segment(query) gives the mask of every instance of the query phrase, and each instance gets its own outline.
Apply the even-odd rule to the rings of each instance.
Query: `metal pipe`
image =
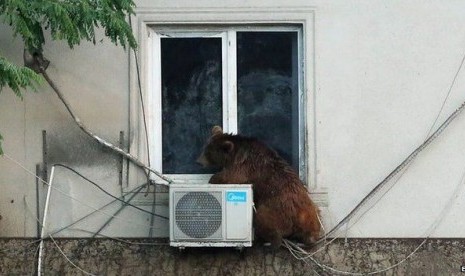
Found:
[[[40,184],[39,178],[35,178],[36,182],[35,185],[36,183],[36,236],[39,241],[40,237],[41,229],[40,220],[40,205],[39,190],[40,192],[39,186],[39,182]],[[40,175],[42,172],[39,164],[36,164],[36,175]],[[34,262],[35,267],[35,275],[38,275],[37,267],[38,263],[38,259],[37,258]]]
[[[36,178],[36,216],[37,220],[36,227],[36,233],[37,238],[40,238],[40,233],[41,229],[40,222],[40,200],[39,195],[40,191],[39,186],[39,182],[40,182],[38,178]],[[40,175],[41,171],[40,170],[40,166],[38,163],[36,166],[36,175]]]
[[[50,177],[46,199],[44,210],[42,225],[42,227],[40,237],[41,239],[39,247],[38,266],[37,268],[38,276],[42,275],[42,269],[43,255],[44,239],[47,216],[49,207],[52,184],[54,179],[54,175],[55,167],[52,167]]]

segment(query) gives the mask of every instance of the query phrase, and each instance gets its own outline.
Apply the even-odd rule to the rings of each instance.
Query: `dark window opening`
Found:
[[[222,43],[221,38],[161,38],[162,102],[162,158],[163,174],[189,174],[208,173],[212,171],[201,167],[196,161],[212,125],[222,125]]]
[[[299,147],[298,110],[298,93],[297,32],[238,32],[237,37],[238,121],[239,133],[262,140],[275,150],[297,170],[299,163],[298,151]]]

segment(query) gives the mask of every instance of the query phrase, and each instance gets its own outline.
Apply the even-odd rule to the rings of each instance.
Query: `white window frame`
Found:
[[[148,129],[150,150],[150,160],[153,168],[161,172],[163,171],[162,160],[162,139],[170,139],[163,136],[162,127],[162,103],[161,70],[161,38],[208,38],[212,37],[221,38],[222,44],[222,81],[223,85],[222,90],[223,130],[227,133],[238,133],[237,90],[237,47],[236,38],[237,32],[243,31],[252,32],[295,32],[297,36],[297,60],[301,60],[301,27],[290,26],[264,27],[250,26],[246,28],[242,26],[220,27],[210,27],[194,28],[182,26],[178,28],[156,27],[148,28],[148,50],[148,68],[147,87],[149,92],[147,98]],[[306,159],[303,133],[305,133],[304,118],[304,103],[299,99],[297,108],[299,112],[297,116],[299,136],[298,143],[299,151],[299,173],[301,178],[305,178]],[[165,174],[177,183],[187,183],[208,182],[211,174]],[[297,92],[300,99],[303,92],[301,83],[302,77],[302,69],[298,68],[297,76],[298,85]],[[152,174],[150,178],[156,182],[157,176]],[[296,64],[299,68],[301,63]]]
[[[150,49],[148,57],[148,92],[149,90],[147,106],[150,113],[148,115],[148,133],[150,150],[150,154],[149,158],[153,168],[163,173],[162,158],[163,147],[162,114],[161,59],[161,39],[165,37],[188,38],[201,38],[214,37],[222,39],[222,64],[227,66],[222,66],[222,83],[227,84],[229,66],[228,62],[227,43],[227,33],[213,30],[198,30],[182,28],[181,29],[155,28],[148,29],[148,49]],[[164,174],[176,183],[185,183],[208,182],[210,175],[202,174]],[[237,124],[236,128],[230,126],[229,115],[231,111],[224,107],[228,107],[228,94],[229,85],[223,85],[222,89],[223,107],[223,128],[228,132],[237,132]],[[156,175],[149,175],[154,182],[158,180]]]
[[[250,26],[282,26],[294,24],[302,26],[302,41],[298,44],[303,47],[299,52],[302,71],[302,79],[298,82],[303,92],[299,101],[303,105],[299,112],[304,112],[302,121],[298,123],[303,125],[304,133],[302,133],[305,157],[303,170],[300,171],[300,175],[307,184],[316,202],[324,206],[327,202],[327,191],[326,186],[317,182],[316,149],[315,76],[315,8],[306,6],[282,7],[218,8],[220,7],[170,8],[160,6],[139,8],[135,9],[136,19],[133,28],[138,37],[140,48],[138,52],[143,99],[148,103],[148,89],[150,78],[148,71],[150,57],[149,34],[153,28],[165,27],[169,30],[169,27],[178,28],[182,26],[209,26],[209,28],[227,26],[242,26],[246,29]],[[129,111],[129,129],[130,133],[129,148],[130,152],[143,160],[148,160],[140,101],[136,64],[134,57],[129,55],[130,64],[129,77],[130,92]],[[129,165],[127,188],[135,187],[146,181],[143,172],[133,165]],[[235,84],[228,83],[226,88]],[[235,74],[235,72],[228,72],[228,74]]]

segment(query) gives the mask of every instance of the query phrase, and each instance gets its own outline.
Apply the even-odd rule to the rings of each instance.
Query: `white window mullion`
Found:
[[[224,131],[228,131],[229,127],[229,118],[228,99],[229,101],[228,92],[229,89],[228,76],[229,69],[228,64],[229,57],[228,46],[228,36],[226,32],[224,32],[222,36],[222,100],[223,104],[222,109],[223,116],[222,120],[223,124],[223,129]]]
[[[227,47],[226,51],[227,55],[227,62],[224,67],[227,67],[227,80],[226,84],[227,88],[227,95],[223,98],[227,100],[226,101],[224,107],[227,111],[227,124],[224,124],[225,132],[232,133],[238,133],[237,96],[237,50],[236,31],[229,30],[227,33]]]

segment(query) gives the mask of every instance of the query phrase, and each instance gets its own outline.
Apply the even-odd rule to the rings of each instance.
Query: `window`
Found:
[[[305,165],[304,135],[305,131],[303,95],[301,81],[302,65],[301,42],[302,31],[300,26],[259,27],[196,28],[149,28],[148,67],[148,98],[150,111],[149,122],[150,157],[153,167],[177,180],[192,181],[207,180],[212,171],[201,167],[196,161],[200,153],[213,125],[222,125],[225,132],[238,133],[259,138],[274,149],[296,169],[304,179]]]
[[[129,152],[141,160],[151,159],[151,167],[169,174],[177,181],[208,181],[211,172],[198,167],[195,162],[210,131],[210,124],[221,123],[226,131],[267,138],[267,143],[277,150],[299,170],[300,177],[308,186],[317,204],[322,206],[327,204],[327,190],[323,181],[319,182],[317,163],[318,142],[316,132],[317,124],[316,103],[315,8],[306,5],[270,7],[265,5],[258,7],[233,7],[229,5],[220,7],[210,7],[199,4],[194,7],[167,6],[152,1],[150,5],[136,8],[133,28],[138,37],[140,48],[138,52],[139,64],[133,55],[129,55]],[[203,99],[201,94],[190,94],[182,105],[177,99],[165,99],[171,106],[163,106],[163,90],[167,94],[170,88],[162,89],[162,59],[168,67],[163,71],[175,70],[184,71],[202,58],[192,61],[194,51],[216,63],[215,67],[210,61],[210,68],[219,71],[191,70],[206,73],[192,78],[191,88],[196,81],[204,80],[204,92],[212,94],[211,84],[220,85],[218,97]],[[146,181],[146,177],[138,167],[127,163],[127,174],[124,178],[123,191],[128,191]],[[207,100],[218,101],[217,109],[203,108],[197,103],[197,110],[206,113],[202,124],[200,113],[185,113],[186,119],[176,114],[177,108],[188,106],[194,99],[203,104]],[[267,92],[278,86],[283,88],[287,85],[293,88],[285,101],[285,97],[269,96]],[[141,106],[140,85],[145,107],[150,145],[147,149]],[[183,123],[193,126],[179,135],[168,122],[178,125]],[[179,51],[169,54],[170,46],[188,49],[183,57]],[[274,50],[263,51],[258,49],[254,52],[253,47],[268,48],[267,44],[275,46]],[[157,189],[162,199],[159,203],[164,206],[165,189]],[[140,204],[152,205],[152,198],[146,197]],[[276,73],[273,82],[268,82],[269,72]],[[216,52],[221,43],[221,64]],[[187,145],[188,149],[176,148],[175,143]],[[168,52],[162,57],[162,40]],[[176,141],[176,136],[187,138],[183,142]],[[170,81],[169,75],[164,75],[166,86]],[[194,47],[195,43],[202,44],[203,53],[198,47]],[[183,80],[181,76],[174,76],[177,82]],[[277,115],[283,121],[292,123],[278,123]],[[192,44],[188,46],[168,45],[173,44]],[[165,121],[165,128],[173,128],[163,130],[163,117]],[[165,59],[166,55],[170,55],[173,60]],[[280,41],[274,44],[273,36]],[[139,83],[138,66],[141,72]],[[251,109],[259,105],[262,109]],[[172,131],[171,135],[162,132]],[[286,70],[286,64],[292,68]],[[168,96],[177,97],[176,93]],[[280,101],[285,104],[276,105]],[[161,181],[154,176],[156,182]],[[177,90],[182,86],[177,84]]]

